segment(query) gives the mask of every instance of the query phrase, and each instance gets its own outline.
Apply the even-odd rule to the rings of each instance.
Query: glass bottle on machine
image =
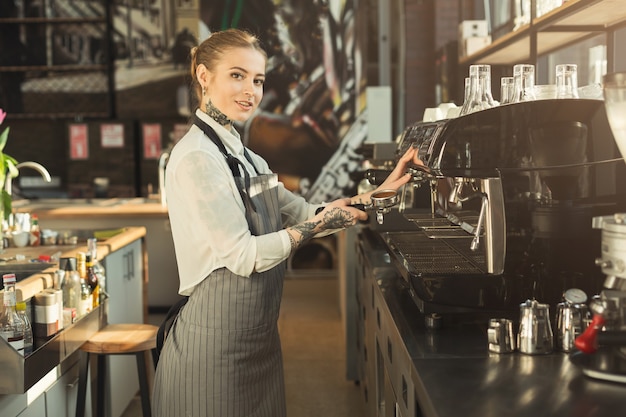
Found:
[[[24,356],[24,338],[23,323],[16,311],[16,294],[15,290],[16,278],[15,274],[3,274],[4,294],[3,293],[4,304],[4,308],[0,314],[0,336],[14,349],[20,354]]]

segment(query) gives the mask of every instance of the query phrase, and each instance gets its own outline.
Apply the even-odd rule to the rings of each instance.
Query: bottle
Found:
[[[33,246],[39,246],[41,243],[41,232],[38,217],[35,213],[31,217],[30,240],[30,245]]]
[[[87,275],[86,262],[86,253],[84,252],[78,252],[76,256],[76,269],[78,272],[79,276],[81,279],[85,279]]]
[[[82,317],[90,312],[91,312],[93,303],[91,290],[88,283],[86,279],[80,279],[80,300],[79,304],[78,313],[77,312],[78,317]]]
[[[23,323],[24,341],[24,355],[25,357],[32,353],[33,349],[33,331],[32,327],[31,322],[26,311],[27,305],[24,301],[16,303],[16,310],[19,316]]]
[[[3,274],[4,294],[4,309],[0,314],[0,336],[12,347],[20,354],[24,356],[24,339],[23,324],[16,311],[16,294],[15,290],[16,278],[15,274]]]
[[[91,256],[93,267],[95,273],[98,278],[99,288],[99,305],[103,299],[107,296],[106,291],[106,272],[104,267],[99,261],[97,255],[97,238],[89,238],[87,241],[88,252]]]
[[[100,300],[99,292],[100,292],[99,280],[94,268],[94,265],[91,254],[87,253],[86,257],[87,277],[87,282],[91,290],[92,298],[92,308],[98,307]]]
[[[481,65],[470,65],[469,72],[469,90],[468,95],[463,104],[460,114],[465,115],[478,111],[494,107],[497,105],[492,96],[491,89],[491,69],[490,65],[479,64]]]
[[[74,310],[74,313],[70,313],[70,318],[77,314],[79,306],[79,301],[81,297],[80,290],[81,290],[80,283],[80,278],[75,268],[76,262],[76,258],[70,258],[61,258],[60,265],[62,265],[65,271],[62,279],[61,286],[63,293],[63,303],[64,309]],[[72,323],[72,320],[65,320],[66,318],[64,315],[64,325],[68,325]]]

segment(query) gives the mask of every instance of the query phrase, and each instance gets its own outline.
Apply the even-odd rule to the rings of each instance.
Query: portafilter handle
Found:
[[[577,349],[586,354],[590,354],[594,353],[597,349],[598,344],[597,341],[597,337],[598,333],[604,325],[605,321],[604,317],[599,314],[595,314],[593,317],[591,322],[585,331],[579,336],[575,340],[574,344]]]

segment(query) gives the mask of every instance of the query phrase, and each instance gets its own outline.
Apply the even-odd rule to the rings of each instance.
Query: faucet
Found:
[[[168,151],[163,151],[159,157],[158,166],[158,175],[159,187],[158,191],[162,207],[166,207],[166,202],[165,179],[165,171],[168,160],[170,155]]]
[[[17,164],[16,167],[19,171],[20,168],[30,168],[35,170],[39,172],[44,180],[47,182],[51,182],[51,178],[50,174],[44,166],[36,162],[32,161],[26,161]],[[7,176],[4,186],[4,189],[9,196],[12,196],[12,178],[9,176]]]

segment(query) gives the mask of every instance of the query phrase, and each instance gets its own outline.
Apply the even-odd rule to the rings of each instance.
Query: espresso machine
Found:
[[[393,264],[408,285],[410,294],[422,313],[432,315],[476,313],[485,317],[516,317],[523,300],[536,299],[554,306],[561,301],[565,290],[575,287],[591,295],[602,291],[604,278],[594,262],[600,253],[601,233],[592,226],[592,219],[626,210],[626,166],[615,145],[602,100],[574,99],[549,99],[508,104],[445,120],[416,123],[405,129],[399,141],[397,155],[402,155],[409,146],[417,147],[420,163],[412,165],[413,181],[401,195],[398,213],[414,227],[406,230],[379,231]],[[423,202],[415,200],[415,187],[428,187],[430,200],[425,210]]]
[[[603,288],[599,294],[592,299],[590,306],[593,316],[591,323],[583,334],[576,339],[575,345],[578,350],[570,355],[572,362],[580,366],[584,374],[592,378],[614,382],[626,383],[626,211],[593,218],[593,227],[601,231],[601,255],[595,260],[605,276]],[[605,105],[610,125],[622,155],[626,155],[626,73],[613,73],[605,76],[604,81]]]

